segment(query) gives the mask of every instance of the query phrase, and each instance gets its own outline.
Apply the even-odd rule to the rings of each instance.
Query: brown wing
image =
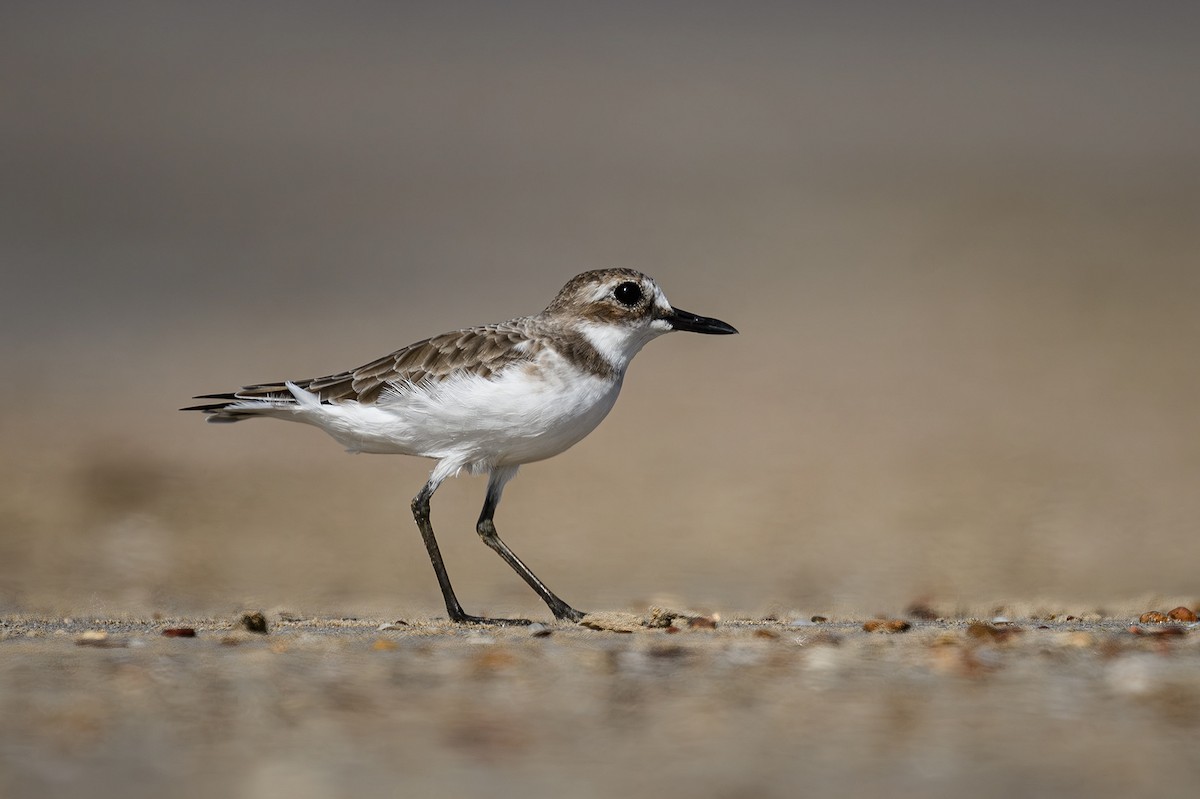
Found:
[[[441,380],[456,374],[472,374],[488,377],[510,364],[533,357],[540,348],[529,334],[524,319],[451,332],[416,343],[352,370],[322,377],[289,381],[318,395],[323,402],[354,400],[368,404],[376,401],[385,390],[403,391],[406,386],[417,383]],[[293,400],[284,382],[246,386],[232,394],[208,395],[204,398],[232,400],[263,399]],[[522,342],[528,343],[519,350],[514,347]]]

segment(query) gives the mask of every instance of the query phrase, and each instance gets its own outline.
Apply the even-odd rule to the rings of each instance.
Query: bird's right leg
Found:
[[[457,623],[524,625],[532,623],[525,619],[495,619],[475,616],[465,613],[455,594],[443,562],[430,520],[430,499],[442,481],[432,477],[412,501],[412,511],[434,569],[445,603],[449,619]]]

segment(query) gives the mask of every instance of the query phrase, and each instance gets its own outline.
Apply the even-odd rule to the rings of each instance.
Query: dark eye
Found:
[[[637,304],[644,297],[640,286],[634,282],[624,282],[617,286],[614,291],[614,297],[623,305],[631,307]]]

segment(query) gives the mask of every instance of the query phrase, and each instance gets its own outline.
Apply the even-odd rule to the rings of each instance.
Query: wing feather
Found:
[[[436,382],[455,376],[468,374],[489,377],[516,362],[531,360],[543,346],[531,335],[526,319],[454,331],[415,343],[352,370],[315,378],[289,381],[317,395],[325,403],[352,400],[367,404],[374,403],[386,391],[402,393],[414,384]],[[246,386],[233,394],[209,395],[197,398],[226,399],[234,403],[246,400],[292,402],[293,398],[284,381]],[[221,405],[196,407],[212,413],[220,411]]]

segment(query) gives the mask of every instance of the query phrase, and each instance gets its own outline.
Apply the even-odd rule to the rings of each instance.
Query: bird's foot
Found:
[[[578,610],[564,604],[562,607],[551,607],[552,612],[557,620],[577,623],[588,614]]]
[[[452,616],[451,621],[462,624],[504,626],[527,626],[533,624],[532,620],[520,618],[494,618],[475,616],[463,613]]]

